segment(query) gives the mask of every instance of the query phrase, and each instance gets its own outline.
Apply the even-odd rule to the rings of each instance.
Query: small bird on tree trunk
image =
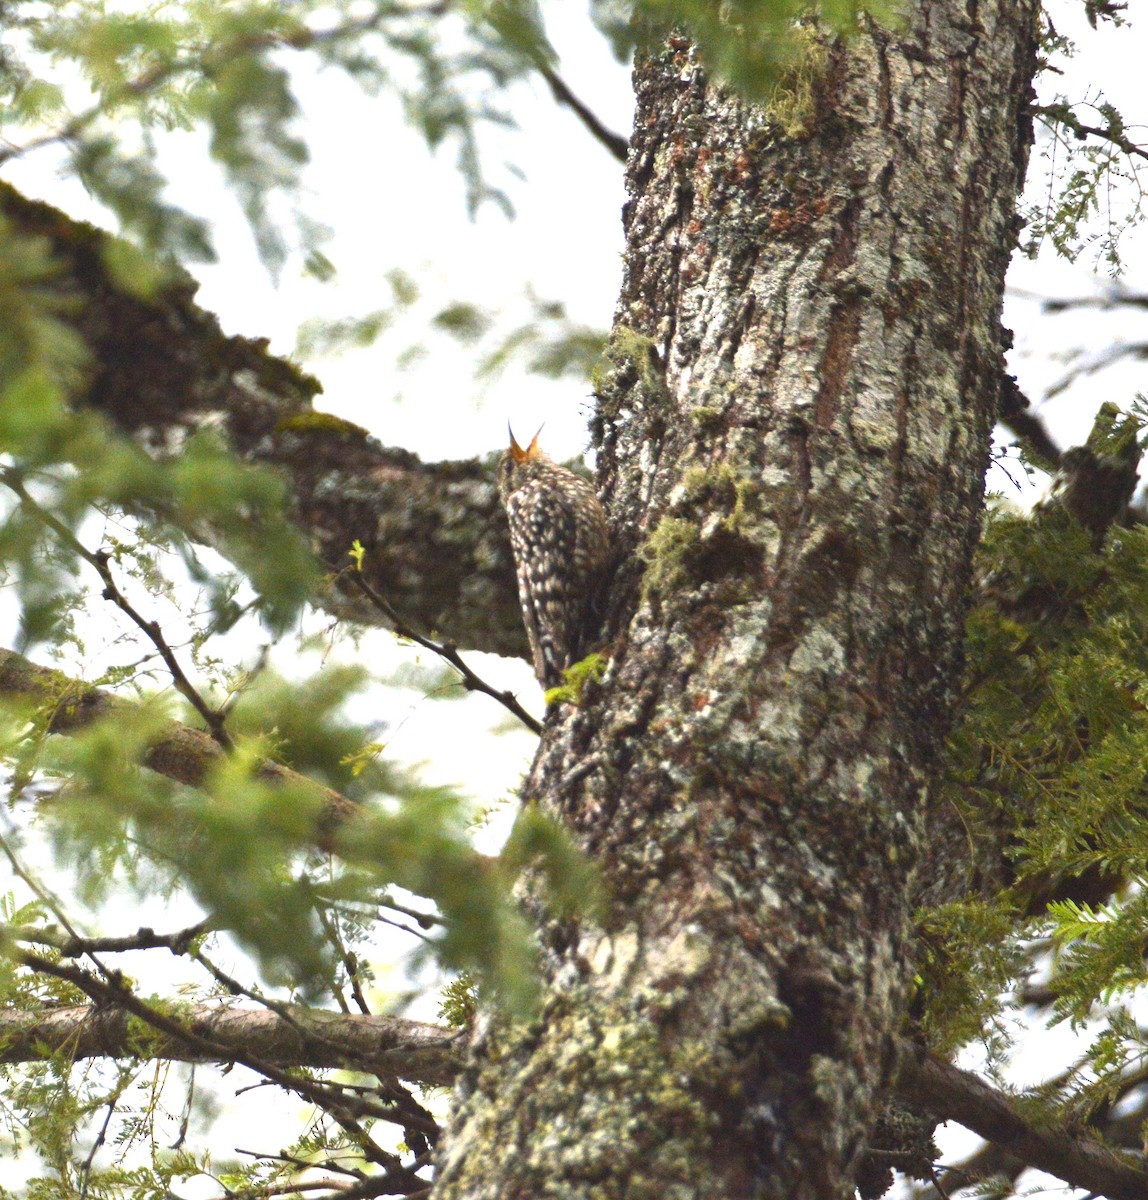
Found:
[[[503,455],[498,468],[498,489],[508,515],[521,606],[536,675],[546,690],[561,685],[565,669],[582,658],[600,619],[600,606],[611,563],[610,539],[605,516],[590,482],[554,462],[539,449],[537,432],[527,448],[521,448],[510,431],[510,447]]]

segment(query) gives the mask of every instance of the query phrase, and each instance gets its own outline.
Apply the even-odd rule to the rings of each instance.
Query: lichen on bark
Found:
[[[1035,58],[1035,4],[982,3],[973,16],[952,0],[922,0],[898,33],[871,28],[831,48],[812,86],[814,117],[797,139],[707,78],[678,37],[637,64],[638,113],[628,168],[627,261],[611,356],[594,425],[603,497],[627,559],[617,578],[606,631],[610,666],[579,707],[552,716],[524,796],[561,814],[600,866],[614,900],[607,933],[547,926],[547,1019],[531,1034],[494,1033],[480,1045],[437,1186],[442,1197],[713,1195],[835,1200],[849,1191],[891,1062],[911,975],[908,919],[926,804],[949,714],[999,381],[1000,301],[1029,136],[1025,110]],[[702,1106],[685,1175],[675,1134],[653,1145],[628,1134],[636,1107],[671,1130],[681,1096]],[[614,1100],[602,1088],[611,1062],[629,1044],[655,1050],[662,1069],[640,1072],[633,1095]],[[586,1163],[586,1144],[609,1146],[609,1187]],[[559,1127],[580,1133],[551,1142],[543,1164],[533,1139]],[[622,982],[607,944],[632,947]],[[559,1072],[564,1053],[576,1053],[579,1070]]]

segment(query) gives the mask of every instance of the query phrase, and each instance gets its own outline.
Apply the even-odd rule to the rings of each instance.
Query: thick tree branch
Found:
[[[69,983],[91,999],[101,1008],[120,1008],[134,1019],[137,1038],[145,1028],[184,1047],[184,1052],[196,1055],[196,1060],[242,1064],[280,1087],[318,1105],[341,1123],[353,1123],[360,1117],[408,1124],[411,1116],[379,1101],[372,1095],[360,1095],[343,1088],[296,1073],[256,1054],[249,1043],[224,1044],[194,1029],[182,1019],[148,1003],[135,994],[118,972],[106,972],[101,976],[80,968],[54,961],[18,948],[9,954],[15,961],[31,970]],[[321,1025],[313,1025],[302,1039],[305,1044],[325,1040]],[[431,1121],[431,1127],[419,1132],[434,1133],[438,1130]],[[296,1026],[292,1017],[287,1023],[290,1028]]]
[[[157,1037],[175,1042],[200,1060],[241,1064],[289,1092],[317,1105],[354,1137],[368,1159],[384,1168],[384,1191],[410,1193],[420,1189],[425,1182],[415,1174],[424,1165],[421,1161],[412,1168],[404,1167],[399,1157],[378,1148],[360,1123],[360,1118],[376,1119],[413,1127],[429,1137],[437,1134],[437,1123],[429,1119],[425,1129],[411,1119],[410,1113],[380,1102],[374,1094],[363,1094],[334,1082],[324,1082],[292,1069],[285,1069],[253,1052],[249,1043],[225,1044],[191,1027],[182,1017],[169,1015],[168,1006],[156,1007],[138,997],[118,972],[109,972],[102,968],[99,975],[15,948],[9,955],[17,962],[35,972],[68,982],[96,1003],[99,1009],[117,1008],[134,1018],[133,1029],[136,1040]],[[278,1013],[306,1044],[324,1039],[321,1026],[302,1032],[292,1017]],[[384,1071],[384,1080],[393,1073]],[[385,1095],[385,1086],[378,1094]]]
[[[914,1047],[903,1043],[897,1091],[906,1100],[925,1109],[941,1120],[955,1120],[1028,1164],[1057,1176],[1075,1187],[1086,1188],[1111,1200],[1142,1200],[1148,1193],[1148,1165],[1142,1155],[1115,1152],[1088,1136],[1074,1133],[1063,1125],[1041,1126],[1024,1115],[1018,1103],[982,1080],[976,1075],[922,1054]]]
[[[1023,443],[1036,464],[1051,472],[1061,466],[1061,451],[1049,433],[1044,423],[1032,410],[1027,396],[1020,390],[1015,376],[1002,374],[1001,385],[999,420]]]
[[[356,538],[365,548],[364,575],[411,625],[466,647],[510,655],[526,655],[508,536],[494,481],[494,460],[424,464],[406,450],[384,448],[362,428],[311,408],[321,384],[291,363],[268,354],[266,342],[224,335],[214,317],[194,304],[195,282],[183,275],[149,301],[128,294],[118,286],[104,262],[110,236],[0,184],[0,212],[14,234],[47,239],[58,262],[68,318],[92,352],[81,399],[159,455],[181,445],[187,433],[207,425],[223,430],[246,461],[267,464],[285,473],[295,498],[295,517],[311,538],[319,555],[338,571]],[[379,625],[380,613],[351,587],[317,599],[339,615]]]
[[[347,1069],[390,1075],[428,1086],[449,1086],[461,1068],[462,1035],[457,1031],[422,1022],[384,1016],[327,1012],[290,1005],[290,1019],[264,1008],[199,1005],[185,1010],[180,1019],[197,1041],[157,1033],[145,1026],[120,1004],[74,1006],[30,1012],[13,1009],[0,1010],[0,1063],[40,1061],[64,1049],[73,1060],[97,1057],[124,1058],[156,1058],[187,1062],[220,1061],[204,1048],[208,1042],[227,1051],[240,1050],[280,1068]]]

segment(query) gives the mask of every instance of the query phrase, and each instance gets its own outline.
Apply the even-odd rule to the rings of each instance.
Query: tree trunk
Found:
[[[628,167],[627,268],[597,420],[602,490],[625,561],[614,587],[606,677],[550,719],[524,796],[561,814],[601,866],[613,903],[606,932],[552,924],[547,937],[547,991],[540,1020],[529,1028],[490,1027],[464,1080],[436,1197],[765,1197],[835,1200],[852,1193],[852,1174],[891,1062],[911,973],[908,922],[927,794],[948,720],[1001,367],[1000,301],[1031,130],[1026,114],[1036,49],[1036,2],[920,2],[904,31],[863,31],[847,46],[813,47],[810,73],[762,109],[740,102],[706,79],[686,49],[666,47],[638,62],[638,111]]]

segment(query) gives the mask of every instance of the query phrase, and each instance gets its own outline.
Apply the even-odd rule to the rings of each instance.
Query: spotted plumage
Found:
[[[536,674],[544,688],[561,685],[565,669],[586,655],[600,614],[598,610],[610,563],[609,535],[603,512],[590,482],[552,461],[539,449],[537,433],[527,449],[520,447],[511,433],[511,445],[501,459],[498,474],[499,491],[508,516],[520,601]]]

